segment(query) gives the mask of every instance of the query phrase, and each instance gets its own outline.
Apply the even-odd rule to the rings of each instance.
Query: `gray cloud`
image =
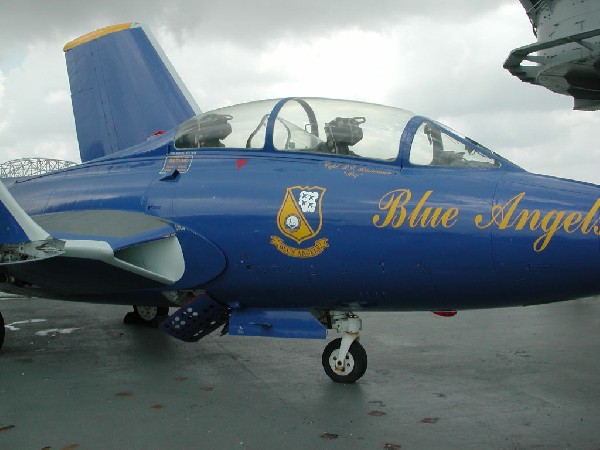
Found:
[[[100,27],[116,23],[134,21],[143,22],[154,28],[163,26],[173,31],[181,42],[191,39],[201,39],[207,42],[234,42],[240,46],[251,47],[272,39],[288,36],[302,37],[326,34],[333,30],[355,27],[380,30],[418,16],[429,17],[440,23],[456,22],[457,26],[473,17],[512,2],[508,0],[489,2],[458,0],[452,2],[393,0],[379,0],[375,5],[371,2],[351,0],[332,0],[324,2],[320,0],[288,1],[254,0],[250,1],[236,0],[189,0],[167,3],[155,0],[142,0],[86,2],[76,0],[50,1],[23,0],[3,6],[0,18],[0,58],[5,57],[8,48],[22,47],[28,41],[39,39],[44,40],[68,36],[74,37]]]
[[[70,0],[57,2],[25,0],[4,6],[0,18],[0,160],[37,154],[76,160],[78,153],[68,94],[69,87],[61,48],[67,41],[88,32],[115,23],[137,21],[149,25],[203,110],[263,98],[299,95],[351,98],[398,106],[441,120],[532,170],[600,182],[600,177],[591,168],[600,149],[594,137],[599,124],[594,113],[573,113],[570,99],[521,82],[502,69],[503,61],[512,49],[534,41],[529,21],[517,0],[486,2],[472,0],[436,1],[381,0],[376,3],[361,1],[316,1],[293,2],[204,0],[163,3],[153,0],[86,2]]]

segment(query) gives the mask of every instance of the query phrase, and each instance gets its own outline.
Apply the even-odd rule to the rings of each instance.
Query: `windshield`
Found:
[[[409,162],[414,165],[431,166],[483,168],[496,168],[501,166],[499,161],[483,153],[481,146],[471,139],[459,135],[438,123],[427,120],[423,120],[413,137],[410,153]]]

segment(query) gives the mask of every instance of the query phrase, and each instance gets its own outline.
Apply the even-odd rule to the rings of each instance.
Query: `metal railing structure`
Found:
[[[8,161],[0,164],[0,178],[6,178],[41,175],[48,172],[67,168],[75,165],[78,163],[55,159],[33,157],[31,158],[22,158]]]

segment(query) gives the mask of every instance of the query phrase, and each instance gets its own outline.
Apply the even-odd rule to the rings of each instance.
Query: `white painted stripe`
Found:
[[[30,241],[42,241],[50,238],[50,235],[37,224],[21,207],[10,193],[4,184],[0,180],[0,200],[14,218],[25,233]]]

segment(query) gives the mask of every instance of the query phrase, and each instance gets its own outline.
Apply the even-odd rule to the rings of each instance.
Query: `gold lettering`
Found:
[[[583,214],[580,212],[573,212],[565,218],[563,226],[564,230],[568,233],[572,233],[576,231],[581,228],[582,224]],[[573,224],[574,228],[570,228]]]
[[[379,228],[390,226],[394,228],[400,228],[405,222],[411,228],[437,228],[440,224],[445,228],[449,228],[455,224],[460,209],[454,207],[447,209],[440,207],[426,206],[427,202],[432,194],[432,190],[426,191],[418,201],[414,208],[409,212],[408,204],[412,197],[411,191],[407,189],[399,189],[384,194],[380,200],[378,206],[379,210],[386,211],[385,216],[380,214],[375,214],[372,219],[373,225]]]
[[[542,230],[546,232],[534,241],[533,247],[534,251],[539,252],[543,251],[547,246],[554,235],[558,230],[561,226],[562,219],[566,213],[563,211],[558,212],[553,210],[546,214],[542,220],[541,225]],[[549,223],[554,215],[555,217],[551,224]]]
[[[441,219],[441,223],[444,228],[449,228],[455,225],[457,221],[457,217],[459,212],[458,208],[454,207],[450,208],[444,212]]]
[[[519,213],[515,221],[519,220],[516,226],[515,225],[515,230],[522,230],[529,220],[529,229],[533,231],[538,229],[540,226],[539,222],[541,214],[540,210],[533,210],[530,214],[529,210],[525,209]]]
[[[526,230],[544,232],[533,241],[533,250],[538,253],[544,251],[550,244],[555,235],[562,230],[569,235],[578,231],[584,235],[591,233],[600,236],[600,224],[598,218],[600,210],[600,197],[587,212],[558,210],[551,210],[547,212],[539,209],[521,209],[520,205],[526,194],[522,192],[515,195],[504,203],[492,205],[488,218],[483,214],[477,214],[474,218],[474,223],[477,228],[484,229],[492,227],[498,230],[508,230],[521,231]],[[416,202],[413,207],[409,205],[413,195],[409,189],[398,189],[386,193],[381,197],[378,206],[383,213],[373,215],[372,219],[373,225],[379,228],[390,226],[394,228],[399,228],[404,225],[413,228],[436,228],[440,225],[444,228],[451,228],[457,223],[460,210],[456,207],[446,208],[427,204],[433,194],[433,190],[426,191]]]
[[[600,199],[598,199],[586,214],[577,211],[567,214],[568,211],[552,210],[544,214],[538,209],[531,210],[523,209],[519,212],[517,209],[520,202],[525,196],[524,192],[511,198],[504,204],[499,204],[492,207],[489,221],[485,222],[482,214],[475,216],[475,224],[479,229],[484,229],[494,225],[498,230],[502,230],[514,228],[515,232],[527,228],[532,231],[540,229],[545,232],[534,240],[533,247],[534,252],[540,252],[546,249],[557,232],[563,230],[569,234],[579,231],[583,234],[593,233],[600,236],[600,229],[596,216],[600,208]]]
[[[429,197],[433,191],[429,190],[424,194],[415,207],[409,218],[409,226],[412,228],[416,227],[420,211]],[[423,225],[423,221],[421,218],[421,227],[425,227],[427,225]],[[432,208],[427,208],[426,211],[431,209]]]
[[[380,199],[378,207],[382,211],[387,211],[387,214],[384,219],[380,222],[381,216],[378,214],[374,215],[372,221],[375,226],[379,228],[383,228],[391,224],[393,228],[397,228],[402,225],[406,217],[406,210],[404,206],[410,201],[411,193],[409,189],[401,189],[388,192]],[[398,209],[399,209],[399,213],[397,214]]]
[[[420,219],[420,224],[422,228],[430,227],[435,229],[439,225],[441,220],[440,217],[442,213],[443,209],[440,207],[434,209],[431,215],[432,207],[427,207]]]
[[[497,225],[499,229],[505,229],[511,227],[517,219],[511,222],[510,220],[521,199],[525,196],[525,192],[523,192],[510,199],[504,204],[493,205],[491,209],[491,217],[489,222],[482,224],[483,220],[483,215],[477,215],[475,218],[475,224],[478,228],[483,229],[490,227],[493,224]]]
[[[279,237],[275,236],[271,236],[271,244],[274,245],[277,250],[287,256],[298,258],[311,258],[319,255],[329,246],[327,238],[320,239],[316,240],[313,246],[308,248],[297,248],[289,246]]]
[[[597,199],[595,203],[588,213],[586,215],[581,227],[581,232],[584,234],[588,234],[591,230],[590,226],[597,212],[600,207],[600,199]],[[597,221],[597,219],[594,223],[594,225]]]
[[[524,196],[526,192],[522,192],[509,200],[502,209],[502,219],[499,225],[499,229],[504,229],[512,227],[514,224],[514,220],[512,223],[510,220],[513,214],[519,203]],[[506,215],[504,215],[504,210],[507,206],[509,207]]]

